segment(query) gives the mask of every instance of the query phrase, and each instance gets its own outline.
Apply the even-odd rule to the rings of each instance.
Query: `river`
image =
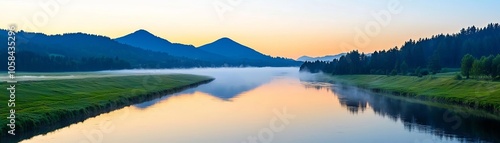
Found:
[[[318,82],[317,75],[300,73],[297,68],[215,68],[208,69],[152,70],[138,70],[104,71],[103,74],[151,74],[184,73],[213,76],[217,80],[173,95],[167,95],[159,99],[130,106],[97,116],[52,132],[22,141],[24,143],[128,143],[157,142],[180,143],[301,143],[365,142],[369,143],[378,142],[384,143],[391,142],[421,143],[434,142],[500,142],[500,122],[480,112],[454,106],[439,104],[375,93],[354,87]]]

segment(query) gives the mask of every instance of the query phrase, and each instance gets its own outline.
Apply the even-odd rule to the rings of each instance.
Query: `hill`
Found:
[[[234,59],[247,59],[264,60],[272,58],[239,43],[234,41],[231,39],[224,37],[213,42],[199,47],[199,49],[211,53],[220,55]]]
[[[338,59],[342,56],[344,56],[347,54],[345,53],[340,53],[342,54],[332,55],[328,55],[320,57],[315,57],[303,56],[297,59],[297,61],[301,61],[303,62],[310,61],[308,62],[321,61],[333,61],[334,59]]]
[[[172,56],[165,53],[151,51],[138,48],[116,42],[108,37],[81,33],[73,33],[54,35],[47,35],[40,33],[33,33],[21,31],[17,33],[16,44],[16,67],[17,71],[51,72],[60,71],[86,71],[105,70],[135,68],[177,68],[198,67],[213,66],[209,62]],[[124,66],[110,66],[115,62],[119,62]],[[6,69],[6,65],[2,65],[2,70]],[[6,30],[0,30],[0,34]],[[6,61],[6,59],[1,59],[1,61]],[[1,53],[3,55],[8,53]]]
[[[112,39],[108,37],[104,36],[82,33],[71,33],[52,35],[20,31],[16,34],[16,71],[43,72],[89,71],[146,68],[152,69],[159,68],[181,68],[204,67],[244,67],[249,66],[258,67],[269,66],[273,67],[294,66],[298,66],[302,63],[287,58],[273,57],[266,56],[246,46],[244,50],[229,50],[232,52],[212,53],[195,47],[191,45],[187,45],[172,43],[167,40],[158,37],[144,30],[139,30],[131,34],[117,39]],[[5,37],[8,31],[0,29],[0,37]],[[224,46],[224,48],[234,49],[241,49],[238,47],[232,47],[236,44],[230,44],[230,46]],[[6,70],[8,65],[0,65],[1,70]],[[0,54],[7,58],[7,52]],[[7,62],[6,58],[0,60],[0,62]],[[237,56],[230,55],[234,51]]]
[[[180,57],[184,57],[193,59],[208,60],[222,60],[227,58],[218,55],[212,54],[198,49],[191,45],[187,45],[176,43],[172,43],[165,39],[159,37],[145,30],[141,29],[141,30],[136,31],[127,35],[114,39],[116,41],[120,43],[125,44],[143,49],[148,50],[159,52],[164,52],[170,55]]]

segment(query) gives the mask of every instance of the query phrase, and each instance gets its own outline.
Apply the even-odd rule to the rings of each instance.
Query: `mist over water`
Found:
[[[298,68],[291,67],[289,68],[277,68],[266,67],[262,68],[210,68],[188,69],[178,69],[156,70],[129,70],[111,71],[107,71],[101,72],[107,74],[111,73],[116,74],[181,74],[187,74],[202,75],[212,77],[216,79],[208,85],[202,85],[195,89],[190,89],[182,93],[187,93],[197,91],[208,93],[224,99],[229,99],[241,93],[255,88],[263,84],[271,81],[278,78],[296,77],[301,79],[308,80],[315,80],[315,74],[306,73],[302,73],[298,72]]]
[[[213,82],[157,99],[116,110],[87,120],[44,135],[37,136],[23,142],[52,142],[56,143],[75,142],[141,142],[210,143],[249,143],[253,142],[292,143],[327,142],[413,142],[417,143],[426,142],[495,142],[500,141],[498,136],[499,132],[493,130],[500,127],[498,120],[477,116],[456,107],[437,106],[437,103],[429,104],[411,99],[378,94],[354,87],[322,82],[318,74],[299,73],[297,68],[205,68],[199,69],[152,70],[128,70],[95,72],[95,74],[116,75],[160,74],[173,74],[177,73],[203,75],[216,78]],[[109,124],[113,129],[103,129],[102,124]]]
[[[16,80],[21,81],[28,81],[49,80],[70,79],[93,78],[116,76],[141,75],[175,74],[190,74],[203,75],[208,76],[215,77],[219,80],[225,80],[233,78],[237,78],[251,82],[261,80],[269,80],[269,77],[277,75],[286,75],[299,76],[305,78],[313,77],[313,74],[303,73],[299,73],[297,68],[293,67],[278,68],[266,67],[249,67],[247,68],[201,68],[179,69],[142,69],[120,70],[105,71],[87,72],[58,72],[48,73],[26,72],[20,72],[16,73]],[[0,76],[0,81],[6,81],[9,77],[3,72]],[[255,78],[246,78],[241,76],[248,76],[251,75]]]

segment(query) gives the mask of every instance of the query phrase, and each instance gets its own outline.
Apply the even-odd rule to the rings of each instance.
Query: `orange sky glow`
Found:
[[[355,50],[368,53],[401,45],[407,40],[428,37],[442,33],[456,33],[462,28],[474,25],[481,27],[485,26],[489,23],[496,23],[500,22],[498,15],[500,2],[492,0],[477,2],[461,0],[457,1],[446,0],[437,2],[429,0],[414,1],[410,0],[382,0],[378,1],[364,0],[345,1],[341,0],[297,0],[293,1],[281,0],[268,1],[262,0],[174,0],[162,1],[146,0],[142,1],[126,0],[111,0],[107,1],[89,0],[84,1],[68,0],[27,0],[23,1],[0,1],[2,17],[0,27],[6,27],[11,24],[16,24],[21,30],[51,34],[80,32],[103,35],[115,38],[125,35],[139,29],[145,29],[154,34],[173,42],[199,46],[216,40],[222,37],[228,37],[267,55],[286,57],[295,59],[303,55],[314,56],[330,55]]]

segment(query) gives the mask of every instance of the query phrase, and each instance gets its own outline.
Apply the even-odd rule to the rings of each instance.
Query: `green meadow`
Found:
[[[168,75],[140,75],[92,78],[55,80],[31,81],[21,81],[17,83],[16,88],[15,108],[16,112],[16,133],[19,134],[29,131],[41,131],[32,133],[34,135],[47,132],[51,130],[59,128],[72,123],[82,121],[87,118],[119,108],[157,98],[169,93],[180,91],[187,88],[212,81],[212,77],[181,74],[172,74]],[[0,117],[3,118],[10,116],[9,109],[5,108],[9,99],[8,90],[3,90],[0,101],[4,102],[0,112]],[[8,120],[0,120],[0,136],[4,136],[10,128],[5,124],[8,124]],[[4,89],[10,86],[4,82],[0,84]],[[53,127],[49,126],[56,125]]]
[[[470,107],[484,109],[495,112],[500,111],[500,82],[468,79],[458,80],[454,78],[457,73],[445,73],[423,77],[407,76],[366,75],[351,75],[327,76],[327,80],[331,82],[338,82],[348,84],[381,92],[388,92],[397,95],[427,99],[443,102],[460,104]]]

